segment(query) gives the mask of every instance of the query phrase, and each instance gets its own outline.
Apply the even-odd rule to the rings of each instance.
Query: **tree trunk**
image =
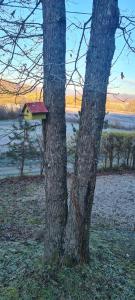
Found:
[[[132,168],[135,169],[135,145],[133,145],[132,152]]]
[[[120,161],[120,153],[118,151],[117,161],[117,165],[119,169]]]
[[[44,135],[45,157],[45,232],[45,260],[59,257],[63,251],[63,245],[64,233],[67,216],[67,191],[66,168],[67,164],[66,141],[65,105],[65,64],[66,42],[66,28],[65,5],[65,0],[42,0],[43,10],[43,30],[44,34],[43,39],[44,76],[44,100],[49,112],[46,121],[43,126]]]
[[[105,154],[105,163],[104,164],[106,170],[107,167],[107,156]]]
[[[20,173],[20,177],[24,176],[23,175],[24,169],[24,156],[21,160]]]
[[[109,154],[109,161],[110,165],[109,166],[112,171],[113,167],[113,151],[112,148]]]
[[[20,170],[20,174],[21,178],[24,174],[22,173],[24,173],[24,169],[25,157],[26,153],[24,152],[26,151],[25,148],[26,138],[27,134],[27,130],[24,128],[23,138],[22,149],[21,157]]]
[[[82,104],[78,139],[76,153],[74,174],[73,183],[71,190],[71,195],[65,245],[65,254],[78,262],[87,262],[89,259],[89,239],[90,223],[93,200],[95,187],[98,155],[100,144],[101,133],[104,121],[106,97],[108,81],[110,73],[112,59],[115,49],[115,34],[119,21],[118,0],[93,0],[93,6],[91,30],[91,34],[87,56],[85,80]]]

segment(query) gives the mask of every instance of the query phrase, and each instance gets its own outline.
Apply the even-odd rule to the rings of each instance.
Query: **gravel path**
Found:
[[[44,199],[45,195],[44,186],[44,178],[36,177],[27,177],[23,179],[18,178],[1,180],[0,183],[0,237],[7,239],[11,237],[16,239],[22,236],[27,238],[34,234],[37,229],[42,227],[45,221],[44,212]],[[92,225],[105,226],[117,228],[121,227],[131,230],[135,230],[135,174],[131,174],[123,175],[113,175],[97,176],[95,196],[92,214]],[[71,182],[71,177],[69,177],[69,187]]]
[[[97,179],[95,195],[92,217],[92,222],[98,224],[102,223],[110,225],[115,225],[115,227],[127,227],[130,229],[135,230],[135,175],[126,175],[118,175],[98,176]]]

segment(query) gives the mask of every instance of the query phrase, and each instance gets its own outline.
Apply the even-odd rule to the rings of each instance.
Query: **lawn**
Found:
[[[92,227],[90,240],[91,258],[89,265],[69,266],[43,265],[43,258],[44,248],[42,232],[44,221],[44,205],[42,193],[45,179],[38,177],[33,178],[17,179],[4,180],[0,181],[0,267],[0,300],[58,300],[79,300],[86,299],[91,300],[98,299],[102,300],[113,299],[126,300],[131,299],[135,300],[135,231],[119,228],[109,227],[99,222],[101,226],[94,224]]]

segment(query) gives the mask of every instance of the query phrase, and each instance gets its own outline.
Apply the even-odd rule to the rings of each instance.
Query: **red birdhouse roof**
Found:
[[[44,113],[47,113],[48,111],[47,107],[45,106],[44,102],[34,102],[30,103],[26,103],[23,108],[23,112],[27,106],[29,110],[32,114]]]

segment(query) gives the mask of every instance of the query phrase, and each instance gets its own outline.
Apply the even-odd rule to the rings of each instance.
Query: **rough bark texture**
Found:
[[[63,244],[64,231],[67,217],[67,196],[66,173],[66,166],[67,162],[66,151],[66,135],[65,112],[65,63],[66,41],[66,28],[65,5],[65,0],[42,0],[43,10],[43,19],[44,45],[43,49],[44,65],[44,99],[49,111],[47,119],[43,126],[45,149],[45,224],[45,258],[46,260],[59,257],[63,250],[62,244]]]
[[[115,33],[118,26],[119,19],[118,0],[93,0],[93,9],[92,16],[91,33],[86,63],[85,85],[84,87],[80,123],[76,154],[74,175],[69,209],[69,214],[67,226],[67,231],[65,243],[65,253],[79,262],[87,262],[89,259],[89,240],[90,222],[94,193],[96,178],[97,163],[99,150],[101,133],[105,114],[105,108],[107,88],[113,55],[115,50]]]

